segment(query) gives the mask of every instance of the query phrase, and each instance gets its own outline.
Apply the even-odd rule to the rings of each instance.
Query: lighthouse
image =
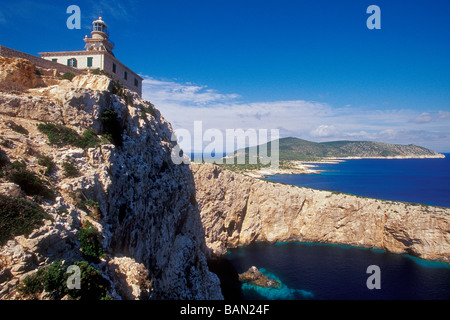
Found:
[[[85,46],[84,51],[43,52],[38,54],[44,59],[49,60],[75,68],[88,71],[96,69],[102,70],[110,74],[117,80],[121,82],[126,88],[136,92],[141,96],[142,94],[142,84],[143,78],[141,77],[116,58],[113,52],[115,45],[110,39],[110,37],[107,23],[100,17],[92,22],[91,37],[85,36],[84,38]]]
[[[114,55],[112,51],[114,48],[114,43],[109,40],[109,34],[107,29],[108,27],[106,23],[102,19],[100,16],[98,19],[92,22],[93,25],[91,33],[91,39],[86,35],[84,39],[85,43],[86,43],[85,48],[88,51],[106,51],[113,55]]]

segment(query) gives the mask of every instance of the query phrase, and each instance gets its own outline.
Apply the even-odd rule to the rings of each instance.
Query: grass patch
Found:
[[[68,145],[85,149],[99,146],[100,140],[97,136],[94,131],[89,129],[84,131],[81,137],[75,130],[64,126],[51,123],[38,124],[38,130],[47,135],[48,140],[50,145],[54,145],[58,147],[62,147]]]
[[[23,235],[27,236],[36,228],[43,225],[43,220],[50,217],[39,205],[21,198],[14,198],[6,196],[0,194],[0,245],[4,245],[8,240],[12,239],[16,236]]]

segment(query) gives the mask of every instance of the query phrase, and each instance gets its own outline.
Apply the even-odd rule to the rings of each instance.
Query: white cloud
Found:
[[[421,114],[413,119],[412,122],[420,124],[423,123],[427,123],[433,120],[433,116],[429,113],[427,112],[425,112]]]
[[[328,138],[336,136],[339,132],[334,125],[321,125],[319,126],[310,132],[310,136],[312,137],[319,138]]]
[[[165,103],[175,103],[184,106],[204,106],[212,103],[216,104],[222,102],[230,101],[239,97],[240,96],[234,94],[226,95],[218,93],[215,91],[204,86],[200,86],[189,84],[182,84],[172,81],[163,81],[154,79],[150,77],[145,77],[143,84],[143,95],[149,95],[149,98],[154,101],[159,101]]]
[[[438,112],[438,118],[441,119],[449,119],[450,117],[450,112],[448,111],[442,111],[442,110]]]
[[[174,129],[186,129],[192,132],[194,121],[202,121],[204,130],[211,129],[220,129],[223,133],[227,129],[279,129],[281,137],[293,136],[314,141],[347,140],[367,140],[406,144],[414,143],[440,151],[450,151],[450,112],[446,111],[434,112],[421,112],[405,109],[384,109],[376,110],[364,107],[354,107],[346,105],[342,108],[335,108],[326,103],[300,100],[280,101],[242,102],[242,97],[234,93],[225,94],[201,85],[181,83],[168,80],[163,81],[149,77],[144,76],[143,91],[143,97],[151,101],[162,113],[167,120],[171,122]],[[419,121],[421,130],[416,130]]]

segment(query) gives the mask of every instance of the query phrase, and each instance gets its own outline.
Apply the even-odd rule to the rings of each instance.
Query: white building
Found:
[[[109,40],[108,26],[100,16],[98,20],[93,21],[93,27],[91,33],[91,39],[86,35],[84,39],[86,51],[49,52],[39,53],[42,58],[70,66],[82,70],[88,70],[99,69],[109,73],[116,79],[120,81],[125,87],[136,92],[141,96],[142,94],[142,83],[143,79],[122,63],[116,59],[113,52],[114,46],[113,42]]]

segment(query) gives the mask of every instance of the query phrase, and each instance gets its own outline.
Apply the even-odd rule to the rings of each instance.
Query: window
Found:
[[[93,57],[88,57],[87,60],[87,67],[92,67],[93,63]]]
[[[116,73],[116,65],[117,64],[113,63],[112,68],[113,73]]]
[[[128,77],[127,71],[124,71],[124,79],[127,80],[127,75]]]
[[[137,79],[135,78],[134,80],[134,84],[137,88],[139,84],[139,83]]]
[[[94,26],[94,31],[99,31],[103,32],[103,25],[99,23],[95,23]]]
[[[69,59],[67,61],[67,65],[73,67],[75,67],[76,69],[77,65],[77,60],[74,58]]]
[[[55,57],[53,60],[52,58],[52,62],[57,62],[57,59]]]

